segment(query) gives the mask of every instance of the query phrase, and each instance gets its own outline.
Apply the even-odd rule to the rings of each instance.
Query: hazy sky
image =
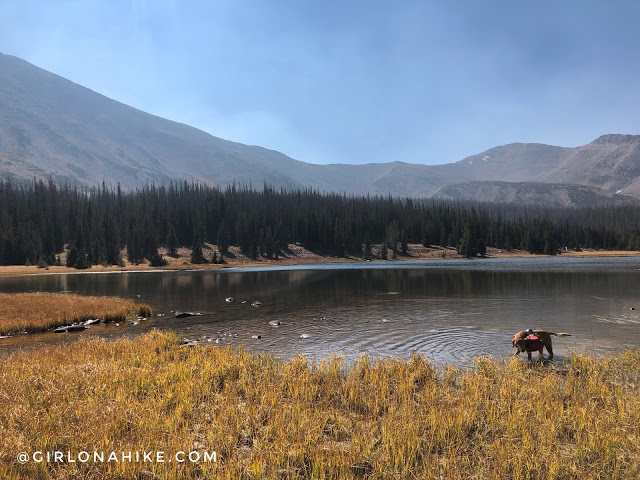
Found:
[[[58,0],[54,1],[0,0],[0,52],[21,58],[110,97],[150,113],[195,126],[219,137],[274,149],[297,159],[317,163],[360,163],[398,160],[426,164],[451,162],[503,143],[536,142],[575,147],[606,133],[640,133],[640,3],[636,0],[436,1],[420,0],[392,1],[220,0]]]

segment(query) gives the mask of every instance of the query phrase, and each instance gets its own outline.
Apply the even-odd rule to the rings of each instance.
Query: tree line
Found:
[[[163,262],[157,248],[164,246],[172,254],[181,246],[191,247],[193,263],[208,261],[201,250],[204,242],[217,244],[220,254],[226,255],[230,246],[237,246],[246,256],[276,258],[293,242],[320,253],[339,256],[346,254],[372,255],[372,245],[379,245],[378,256],[407,253],[408,243],[419,243],[425,246],[452,246],[465,256],[483,255],[488,247],[525,250],[531,253],[557,254],[566,248],[640,250],[640,206],[633,205],[580,208],[547,208],[485,203],[406,199],[381,196],[350,196],[305,189],[290,192],[265,185],[262,189],[233,185],[223,189],[197,183],[179,182],[161,186],[150,185],[131,191],[122,191],[119,186],[86,188],[40,181],[20,184],[0,180],[0,265],[60,264],[60,255],[67,247],[66,265],[84,268],[94,264],[115,265],[123,263],[122,250],[130,262]]]

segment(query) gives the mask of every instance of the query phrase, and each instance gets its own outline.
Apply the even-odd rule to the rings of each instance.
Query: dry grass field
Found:
[[[437,368],[421,357],[373,362],[364,357],[351,366],[336,358],[314,363],[300,357],[284,363],[271,357],[211,346],[183,347],[176,335],[155,331],[132,340],[80,340],[72,344],[16,353],[0,358],[0,479],[180,479],[203,478],[248,479],[344,479],[357,478],[390,479],[525,479],[640,478],[640,350],[630,350],[602,358],[574,354],[566,365],[543,366],[516,359],[507,362],[479,358],[472,369]],[[17,463],[17,453],[39,451],[84,452],[164,451],[165,462],[133,462]],[[216,462],[170,462],[165,459],[180,451],[216,452]]]
[[[132,301],[115,297],[84,296],[72,294],[32,293],[7,294],[0,292],[0,335],[24,332],[28,333],[45,331],[56,327],[98,318],[106,322],[111,321],[124,321],[127,316],[132,315],[150,316],[151,308],[146,305],[136,304]]]

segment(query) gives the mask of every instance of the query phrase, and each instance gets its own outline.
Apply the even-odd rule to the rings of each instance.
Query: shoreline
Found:
[[[93,265],[90,269],[81,270],[64,266],[50,266],[46,268],[18,265],[0,266],[0,277],[15,277],[72,274],[121,273],[135,272],[144,273],[158,272],[197,271],[238,268],[257,268],[338,263],[352,263],[363,262],[362,257],[352,256],[339,257],[314,253],[299,246],[292,246],[278,260],[262,258],[255,260],[249,258],[236,251],[229,256],[225,256],[225,263],[221,264],[206,263],[202,264],[190,264],[190,250],[181,247],[175,257],[168,256],[166,250],[161,248],[160,252],[170,264],[160,267],[152,267],[147,262],[135,265],[126,263],[124,267]],[[407,255],[399,255],[393,259],[385,260],[374,258],[369,261],[373,263],[393,261],[408,262],[430,260],[444,260],[465,259],[452,247],[423,247],[419,245],[410,245]],[[640,252],[634,251],[606,250],[585,250],[581,251],[569,250],[561,252],[557,257],[585,258],[623,257],[640,257]],[[519,250],[509,252],[494,248],[487,248],[487,254],[484,258],[549,258],[553,255],[538,255]],[[204,250],[212,252],[217,250],[215,246],[206,244]],[[229,250],[237,250],[233,247]]]

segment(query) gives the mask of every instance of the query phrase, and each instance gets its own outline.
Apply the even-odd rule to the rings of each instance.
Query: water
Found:
[[[289,358],[297,354],[319,358],[335,353],[351,358],[366,353],[374,357],[409,357],[414,351],[440,362],[466,363],[476,355],[506,356],[511,353],[511,337],[515,332],[529,327],[572,333],[572,338],[554,338],[554,352],[559,359],[573,351],[594,350],[601,353],[640,343],[640,258],[579,259],[558,257],[546,258],[347,263],[252,269],[226,269],[211,271],[51,275],[0,279],[0,292],[51,291],[69,291],[94,295],[115,295],[150,304],[154,309],[154,318],[136,325],[100,326],[79,334],[59,335],[52,334],[24,335],[0,340],[0,350],[7,352],[21,347],[68,341],[91,334],[112,337],[138,334],[154,328],[173,330],[188,338],[205,338],[212,343],[244,345],[247,350],[272,353],[281,358]],[[203,316],[175,319],[172,310],[201,312]],[[270,321],[282,322],[278,327],[269,326]],[[250,304],[257,300],[263,305],[256,308]],[[225,302],[225,297],[235,297],[232,303]]]

